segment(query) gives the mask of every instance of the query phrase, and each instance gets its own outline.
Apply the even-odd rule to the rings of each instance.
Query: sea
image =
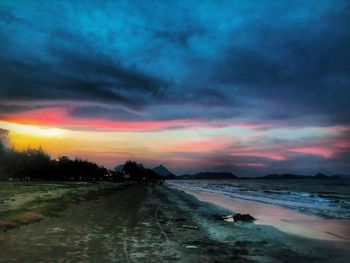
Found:
[[[346,179],[335,179],[242,179],[220,180],[171,180],[170,184],[184,190],[207,192],[232,198],[260,202],[279,206],[299,211],[303,213],[315,215],[331,219],[350,219],[350,180]]]

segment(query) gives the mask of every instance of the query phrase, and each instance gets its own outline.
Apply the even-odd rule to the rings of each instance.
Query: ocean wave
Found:
[[[285,207],[307,213],[315,214],[329,218],[350,218],[350,196],[348,192],[344,191],[326,191],[319,189],[325,186],[309,185],[305,187],[305,182],[295,184],[287,186],[280,185],[284,183],[273,185],[268,181],[269,185],[259,182],[255,183],[252,179],[250,186],[247,182],[233,182],[235,183],[216,181],[212,182],[193,180],[194,181],[185,180],[183,181],[177,181],[176,184],[189,189],[193,190],[210,192],[227,196],[231,198],[235,198],[266,203]]]

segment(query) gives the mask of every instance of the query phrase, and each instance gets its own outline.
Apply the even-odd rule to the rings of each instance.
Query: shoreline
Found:
[[[229,197],[225,195],[220,195],[209,191],[192,189],[175,184],[170,184],[170,186],[194,196],[201,201],[211,203],[227,209],[232,212],[244,214],[250,214],[257,219],[254,224],[263,225],[271,225],[288,234],[299,235],[303,237],[331,241],[341,241],[350,242],[350,220],[346,219],[327,219],[319,216],[306,214],[298,211],[281,206],[251,200]]]
[[[172,200],[177,200],[179,208],[183,202],[193,202],[199,205],[193,212],[193,221],[204,231],[206,231],[209,238],[218,242],[237,247],[244,243],[248,253],[243,258],[258,262],[287,262],[297,260],[301,262],[311,262],[315,261],[320,262],[346,262],[346,258],[350,257],[349,243],[342,241],[313,239],[284,232],[277,228],[271,225],[267,225],[251,223],[232,223],[219,220],[213,219],[219,215],[225,215],[232,214],[232,210],[226,208],[200,199],[193,195],[180,190],[168,186]],[[276,259],[281,258],[281,260]]]
[[[340,246],[344,243],[309,239],[287,234],[271,226],[248,223],[231,223],[216,219],[218,215],[227,215],[230,211],[212,204],[200,201],[193,196],[182,191],[165,186],[139,184],[135,184],[116,190],[107,196],[102,196],[94,200],[89,200],[76,204],[72,204],[57,217],[45,219],[39,222],[0,233],[0,261],[7,262],[26,262],[49,261],[53,259],[57,261],[112,262],[291,262],[296,260],[300,262],[345,262],[350,254]],[[339,244],[338,248],[329,245],[335,243]]]

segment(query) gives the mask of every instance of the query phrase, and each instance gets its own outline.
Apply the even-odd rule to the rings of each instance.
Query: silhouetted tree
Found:
[[[31,149],[29,148],[23,151],[17,151],[13,149],[8,149],[0,143],[0,179],[32,180],[79,180],[92,181],[110,179],[108,175],[110,175],[106,168],[99,166],[95,163],[78,159],[72,160],[65,156],[52,160],[50,155],[41,148],[35,149]]]
[[[132,161],[127,161],[124,165],[122,172],[125,174],[129,174],[131,180],[135,180],[139,182],[142,181],[155,181],[160,179],[159,175],[152,170],[150,169],[145,169],[142,165]]]
[[[120,172],[116,172],[97,165],[97,164],[86,160],[76,159],[72,160],[66,156],[62,156],[56,159],[52,159],[50,155],[41,148],[35,149],[28,149],[21,151],[17,151],[14,149],[9,149],[0,143],[0,179],[31,180],[61,180],[66,181],[68,180],[79,181],[122,180],[124,174],[130,174],[130,179],[140,182],[150,182],[148,181],[159,182],[160,176],[152,170],[144,168],[142,165],[132,161],[127,161],[124,166],[123,170]]]
[[[141,181],[142,180],[144,175],[144,171],[142,167],[141,167],[135,162],[131,161],[128,161],[124,164],[123,171],[121,171],[125,174],[129,174],[131,180]]]

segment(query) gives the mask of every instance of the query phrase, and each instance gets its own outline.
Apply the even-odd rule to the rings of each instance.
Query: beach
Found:
[[[308,238],[332,241],[339,241],[350,242],[350,220],[348,217],[348,191],[337,194],[342,196],[342,200],[335,199],[335,192],[333,192],[333,196],[323,197],[320,202],[319,194],[307,192],[292,192],[282,191],[279,187],[277,198],[275,192],[271,190],[267,191],[254,187],[254,191],[249,191],[239,182],[234,184],[240,189],[232,189],[233,187],[229,181],[212,180],[203,180],[199,182],[194,180],[190,181],[183,181],[179,180],[170,182],[170,186],[183,191],[194,196],[201,201],[211,203],[227,209],[233,213],[252,214],[255,218],[255,224],[266,225],[271,225],[283,232]],[[272,190],[275,186],[276,182],[264,182]],[[250,179],[250,184],[253,185],[255,181]],[[337,211],[337,217],[332,217],[335,213]],[[305,185],[310,183],[300,181]],[[293,183],[288,181],[289,185]],[[299,188],[294,186],[293,189]]]
[[[194,196],[172,187],[147,184],[126,184],[105,195],[101,195],[94,199],[71,204],[57,216],[46,218],[38,222],[9,230],[0,234],[0,262],[152,262],[308,262],[346,262],[350,254],[346,248],[347,242],[341,241],[306,238],[298,235],[293,235],[280,230],[274,226],[254,223],[228,222],[218,219],[219,216],[232,214],[233,210],[206,202],[200,201]]]

